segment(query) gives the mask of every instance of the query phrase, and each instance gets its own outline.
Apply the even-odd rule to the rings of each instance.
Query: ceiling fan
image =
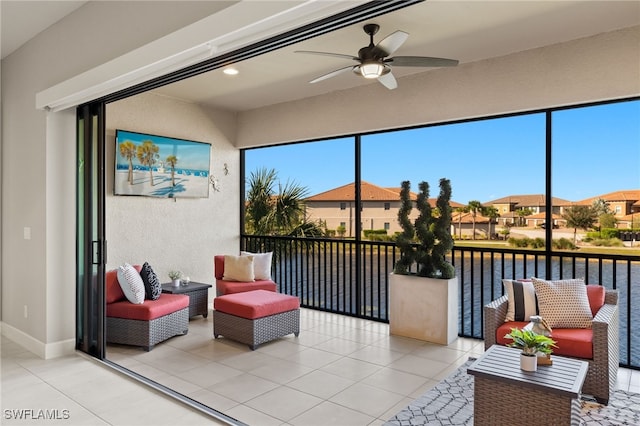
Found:
[[[450,59],[418,56],[402,56],[390,57],[407,39],[410,34],[399,30],[391,34],[374,46],[373,37],[379,30],[379,24],[366,24],[363,28],[365,33],[370,36],[370,44],[360,49],[357,56],[335,53],[311,51],[294,51],[300,53],[320,55],[342,58],[357,61],[357,64],[338,69],[313,79],[309,83],[315,83],[335,76],[349,70],[365,78],[376,79],[388,89],[393,89],[397,88],[397,82],[391,71],[392,66],[407,67],[439,67],[456,66],[459,61]]]

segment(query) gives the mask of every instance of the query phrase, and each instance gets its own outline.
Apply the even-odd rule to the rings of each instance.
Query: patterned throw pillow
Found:
[[[261,253],[253,253],[249,252],[241,251],[241,256],[253,256],[254,260],[254,274],[256,280],[271,280],[271,274],[272,258],[273,252]]]
[[[551,281],[542,280],[534,277],[532,279],[538,301],[539,311],[541,315],[551,328],[591,328],[593,318],[588,299],[586,286],[583,279],[574,279]]]
[[[223,280],[227,281],[250,282],[255,281],[254,266],[254,256],[239,256],[225,255]]]
[[[160,281],[148,262],[145,262],[142,267],[140,274],[144,284],[145,292],[145,299],[153,300],[157,300],[160,296],[162,289]]]
[[[136,269],[131,265],[126,263],[119,267],[117,273],[118,281],[126,298],[133,304],[142,304],[144,301],[145,291],[144,284],[140,275]]]
[[[503,279],[502,282],[508,297],[508,307],[505,322],[516,321],[530,321],[530,317],[538,314],[538,308],[535,290],[532,282],[528,280],[523,281],[515,280]]]

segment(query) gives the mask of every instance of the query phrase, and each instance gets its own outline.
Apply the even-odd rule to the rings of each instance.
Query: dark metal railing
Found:
[[[454,247],[450,259],[456,269],[459,280],[459,336],[483,339],[483,306],[503,294],[502,278],[512,279],[535,276],[554,279],[584,278],[587,283],[598,284],[619,291],[620,329],[620,366],[640,369],[640,310],[632,311],[632,306],[640,306],[640,256],[554,252],[504,248]],[[301,305],[305,307],[388,323],[387,298],[390,274],[400,253],[394,243],[384,242],[315,238],[301,238],[242,235],[240,248],[247,251],[274,251],[274,280],[279,284],[279,291],[300,297]]]

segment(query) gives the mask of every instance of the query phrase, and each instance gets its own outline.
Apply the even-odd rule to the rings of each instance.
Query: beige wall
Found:
[[[2,332],[44,358],[73,349],[75,330],[75,127],[73,111],[50,113],[35,109],[36,94],[84,71],[108,61],[206,15],[215,2],[180,2],[180,6],[163,7],[157,2],[91,2],[61,22],[53,26],[2,61],[1,87],[2,105]],[[239,114],[237,124],[237,139],[232,143],[236,130],[225,117],[218,123],[219,114],[196,111],[193,106],[154,102],[166,111],[197,114],[198,128],[192,131],[214,143],[213,167],[219,167],[218,158],[237,164],[236,148],[486,115],[636,95],[640,94],[640,76],[637,47],[640,43],[640,26],[587,39],[460,66],[446,72],[438,70],[401,79],[399,89],[390,93],[378,85],[331,94],[311,100],[288,103]],[[113,216],[108,225],[109,238],[113,238],[111,265],[128,259],[143,260],[149,247],[117,239],[116,231],[127,228],[127,217],[120,211],[139,204],[186,217],[185,209],[204,206],[201,220],[210,219],[211,230],[200,239],[185,228],[178,229],[184,238],[169,242],[180,247],[179,252],[156,257],[158,264],[179,256],[181,264],[194,269],[194,277],[205,277],[210,253],[236,247],[238,206],[238,168],[232,167],[228,180],[222,181],[222,192],[204,200],[170,202],[166,200],[138,200],[126,206],[117,206],[122,200],[107,200]],[[158,114],[145,125],[112,109],[110,126],[160,133],[191,135],[192,129],[175,129],[176,122],[161,123]],[[379,108],[378,96],[381,90],[387,95],[386,108]],[[184,246],[184,240],[196,238],[199,244]],[[24,228],[30,228],[31,239],[24,239]],[[266,121],[280,125],[264,127]],[[150,108],[139,113],[153,114]],[[152,226],[162,226],[158,220]]]
[[[310,221],[321,220],[326,223],[327,229],[334,230],[344,222],[346,230],[345,236],[350,237],[354,237],[355,225],[355,219],[354,202],[344,202],[346,205],[344,211],[340,207],[341,201],[312,201],[307,203],[307,215]],[[390,206],[389,210],[384,209],[385,202],[363,202],[363,209],[361,213],[362,227],[363,230],[379,230],[384,229],[384,224],[389,223],[389,229],[387,235],[392,236],[394,233],[402,231],[398,223],[397,214],[400,207],[400,202],[389,202]],[[413,221],[419,213],[415,208],[410,216]]]

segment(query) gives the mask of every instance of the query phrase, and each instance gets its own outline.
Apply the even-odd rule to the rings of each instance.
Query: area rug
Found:
[[[384,426],[459,425],[473,425],[473,405],[474,383],[473,376],[466,373],[468,366],[475,360],[471,359],[441,382],[386,422]],[[640,394],[632,393],[618,390],[613,393],[608,405],[603,405],[588,401],[574,400],[572,410],[577,424],[588,426],[619,425],[640,425]]]

